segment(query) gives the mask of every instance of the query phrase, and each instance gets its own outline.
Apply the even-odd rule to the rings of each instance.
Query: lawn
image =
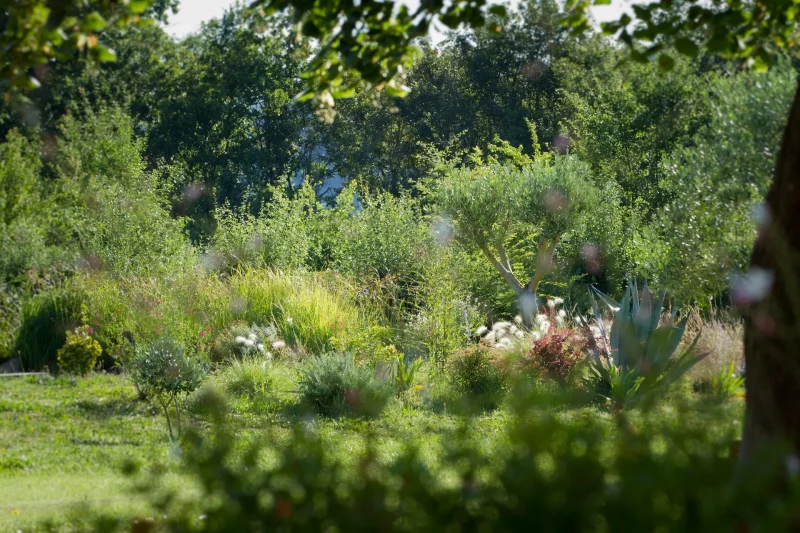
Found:
[[[0,530],[26,529],[43,518],[63,516],[66,511],[77,506],[87,505],[121,513],[146,510],[144,504],[130,494],[128,481],[119,474],[125,460],[136,459],[150,463],[155,461],[176,463],[170,452],[171,447],[163,426],[163,417],[149,405],[138,401],[133,387],[122,377],[109,374],[99,374],[79,379],[40,377],[0,379],[0,435]]]

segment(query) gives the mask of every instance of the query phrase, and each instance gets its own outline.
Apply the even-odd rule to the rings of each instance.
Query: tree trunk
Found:
[[[762,299],[752,304],[745,321],[746,409],[743,439],[740,451],[740,460],[746,462],[751,458],[755,448],[763,442],[783,438],[792,446],[795,455],[800,457],[800,90],[795,96],[776,166],[774,179],[767,197],[768,219],[761,228],[751,257],[751,268],[764,269],[774,274],[774,281]]]

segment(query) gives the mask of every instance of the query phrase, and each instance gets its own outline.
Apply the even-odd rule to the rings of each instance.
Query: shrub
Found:
[[[548,376],[561,384],[568,383],[579,365],[584,362],[587,354],[596,347],[592,334],[587,327],[573,328],[565,327],[564,310],[556,311],[555,306],[558,301],[551,300],[548,304],[546,313],[543,320],[536,322],[540,328],[535,337],[526,362],[533,369],[542,371]]]
[[[545,397],[521,397],[515,418],[497,435],[502,447],[476,445],[475,420],[467,420],[442,443],[446,451],[431,460],[416,441],[401,437],[391,453],[377,453],[385,443],[385,434],[367,433],[364,453],[342,453],[326,432],[310,431],[304,424],[275,435],[266,434],[248,446],[245,439],[236,440],[223,423],[214,435],[202,435],[184,450],[187,472],[201,493],[178,496],[183,487],[171,490],[175,497],[164,498],[161,491],[150,491],[157,508],[154,529],[165,532],[316,531],[321,524],[337,531],[567,531],[662,532],[791,531],[800,505],[800,477],[791,475],[790,448],[764,445],[753,454],[753,462],[739,463],[730,452],[730,432],[722,434],[686,423],[682,411],[668,421],[662,416],[637,416],[637,424],[620,412],[618,429],[609,431],[609,421],[597,416],[532,415],[531,406],[548,402]],[[154,489],[165,486],[158,477],[148,485]],[[263,457],[272,458],[266,467]]]
[[[498,404],[506,382],[506,376],[500,368],[501,364],[502,354],[497,351],[481,346],[476,346],[463,349],[453,354],[448,360],[446,369],[450,385],[458,393],[465,396],[472,400],[490,407]]]
[[[74,332],[67,331],[66,335],[66,342],[57,352],[57,358],[60,371],[70,374],[84,375],[90,372],[94,368],[96,363],[102,352],[102,347],[91,335],[93,331],[89,326],[85,325],[75,329]]]
[[[218,208],[216,212],[217,228],[212,238],[211,244],[221,269],[231,271],[238,267],[286,269],[296,269],[304,267],[309,260],[312,246],[312,231],[314,214],[318,207],[314,190],[307,184],[295,192],[295,198],[289,198],[282,189],[276,187],[270,190],[272,198],[256,217],[245,209],[233,210],[227,207]]]
[[[746,72],[717,78],[713,85],[715,107],[708,124],[698,131],[692,141],[672,151],[662,164],[664,175],[661,186],[670,202],[654,219],[654,230],[666,245],[651,273],[677,297],[684,301],[709,302],[709,297],[724,294],[730,273],[746,270],[757,233],[752,209],[762,204],[771,183],[774,168],[797,83],[797,74],[790,58],[783,56],[766,72]]]
[[[133,120],[118,108],[107,108],[96,111],[86,108],[81,110],[81,116],[66,115],[59,123],[58,150],[53,168],[58,178],[54,202],[58,207],[58,216],[53,216],[50,231],[51,237],[76,242],[80,245],[82,259],[93,268],[102,268],[116,276],[165,274],[184,270],[193,264],[194,254],[184,233],[185,220],[171,217],[157,173],[147,171],[147,165],[142,157],[143,141],[135,138]]]
[[[176,410],[178,434],[180,437],[181,427],[180,408],[178,404],[180,397],[189,394],[199,387],[208,370],[208,364],[204,359],[187,357],[184,346],[165,336],[155,341],[138,347],[131,363],[130,371],[133,382],[142,395],[159,403],[165,414],[170,437],[174,439],[169,409],[172,405]]]
[[[404,285],[416,283],[422,277],[424,262],[420,260],[430,251],[432,240],[426,224],[422,222],[418,202],[407,196],[396,197],[387,192],[359,195],[359,209],[354,209],[353,201],[355,190],[347,189],[339,198],[341,209],[350,208],[349,217],[339,230],[339,238],[333,251],[334,265],[339,271],[358,277],[375,276],[382,278],[389,276],[398,276]]]
[[[58,357],[57,351],[66,342],[66,332],[80,325],[83,304],[85,304],[85,294],[71,287],[40,294],[23,303],[21,321],[12,352],[21,356],[23,367],[28,371],[39,371],[46,367],[55,368]]]
[[[452,352],[467,345],[470,339],[472,330],[483,320],[472,299],[461,287],[457,272],[453,270],[451,262],[456,256],[445,249],[435,251],[434,257],[429,259],[425,278],[415,290],[415,303],[418,311],[408,322],[405,333],[405,350],[425,357],[435,362],[441,369]]]
[[[589,342],[584,332],[568,328],[560,328],[550,331],[534,342],[528,357],[528,362],[533,368],[541,370],[551,378],[562,384],[566,384],[574,374],[574,370],[585,360],[585,356],[589,349]]]
[[[397,354],[396,347],[391,343],[392,329],[385,326],[375,325],[354,329],[345,329],[340,325],[336,325],[336,336],[330,340],[335,350],[351,353],[357,363],[373,363],[393,361]]]
[[[277,330],[274,325],[264,326],[247,326],[246,322],[238,321],[232,324],[213,341],[210,354],[212,361],[216,363],[240,359],[249,355],[263,354],[272,357],[270,350],[279,348]]]
[[[272,368],[268,361],[248,357],[242,360],[234,361],[224,372],[222,378],[225,392],[232,395],[254,399],[262,398],[272,391],[275,380],[272,372]]]
[[[210,318],[205,309],[197,303],[198,293],[209,299],[216,297],[215,286],[206,276],[190,272],[177,276],[148,278],[140,277],[119,278],[104,273],[93,273],[77,277],[76,281],[83,287],[87,295],[87,315],[85,321],[95,329],[95,336],[109,356],[116,356],[116,363],[126,366],[125,358],[130,350],[131,341],[142,344],[167,336],[184,345],[188,356],[205,353],[213,329]]]
[[[351,354],[336,352],[310,358],[304,364],[299,385],[300,394],[304,401],[313,407],[320,414],[330,416],[346,413],[374,416],[380,413],[394,392],[392,385],[388,382],[377,380],[375,373],[375,368],[370,365],[357,365]]]

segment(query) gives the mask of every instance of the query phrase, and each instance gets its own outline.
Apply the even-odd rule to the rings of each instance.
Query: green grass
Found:
[[[54,378],[0,378],[0,531],[26,530],[42,518],[60,516],[78,505],[86,505],[116,513],[130,513],[147,510],[144,501],[132,497],[128,489],[130,482],[119,474],[125,460],[133,459],[143,462],[175,462],[171,455],[162,417],[148,405],[138,400],[132,386],[122,377],[111,375],[95,375],[84,379]]]
[[[80,509],[91,509],[122,517],[147,516],[150,509],[145,499],[131,492],[132,483],[121,470],[131,459],[143,465],[159,464],[166,468],[170,482],[186,486],[173,445],[169,441],[164,420],[159,410],[139,400],[130,382],[121,376],[98,374],[83,378],[0,378],[0,531],[40,531],[42,520],[55,520],[55,531],[80,531],[80,518],[92,515]],[[365,449],[368,434],[373,438],[379,456],[387,460],[397,456],[409,442],[418,446],[425,462],[434,466],[449,441],[456,438],[464,425],[457,400],[438,388],[422,368],[420,380],[426,387],[419,391],[416,387],[390,402],[379,418],[370,419],[344,416],[336,418],[317,417],[303,407],[297,394],[298,364],[276,362],[263,372],[260,363],[249,361],[217,370],[206,383],[226,396],[230,408],[229,423],[244,447],[248,441],[262,441],[268,436],[288,439],[293,424],[300,420],[319,431],[329,449],[342,459],[357,461]],[[646,415],[633,409],[630,419],[633,426],[672,425],[699,427],[717,439],[732,439],[738,434],[743,412],[741,399],[717,404],[692,392],[688,381],[669,393],[669,402],[660,402]],[[469,439],[477,446],[491,452],[506,444],[507,431],[515,419],[506,403],[500,409],[469,414]],[[553,415],[575,425],[599,420],[607,425],[609,436],[617,431],[613,414],[602,408],[558,399],[528,406],[527,416]],[[187,403],[190,415],[187,422],[203,429],[210,423],[202,412],[199,393]],[[515,399],[513,392],[506,399],[507,404]]]

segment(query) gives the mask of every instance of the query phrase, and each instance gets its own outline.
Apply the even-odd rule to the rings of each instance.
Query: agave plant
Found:
[[[618,387],[623,383],[637,384],[628,400],[640,389],[647,390],[668,386],[682,376],[705,356],[694,353],[699,334],[688,347],[675,357],[676,352],[684,336],[688,316],[676,323],[676,308],[672,310],[668,319],[662,323],[662,313],[666,295],[662,289],[656,297],[645,284],[640,292],[636,281],[630,282],[621,300],[617,301],[593,287],[589,290],[596,323],[601,330],[604,342],[592,365],[592,378],[601,382],[608,389],[614,376],[619,376]],[[610,331],[606,332],[603,324],[601,311],[594,294],[610,309],[613,319]],[[611,366],[615,369],[612,375]]]
[[[613,364],[608,360],[602,360],[590,366],[591,380],[599,387],[598,396],[611,404],[614,409],[619,409],[630,402],[636,395],[645,378],[637,374],[635,369],[631,369],[626,372],[623,371],[621,366],[617,366]]]

